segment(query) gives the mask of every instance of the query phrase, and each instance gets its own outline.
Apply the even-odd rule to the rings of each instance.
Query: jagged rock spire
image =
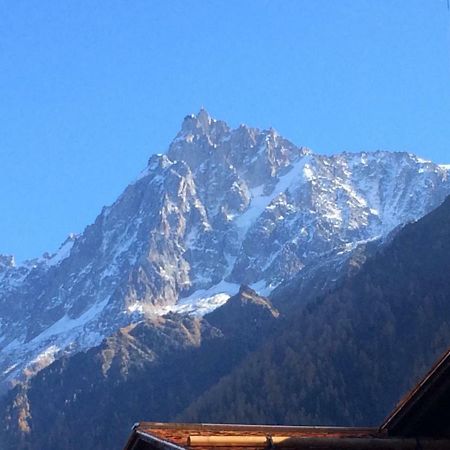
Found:
[[[202,107],[199,111],[197,115],[193,114],[187,115],[184,119],[181,132],[184,134],[196,134],[200,132],[207,134],[212,122],[214,121],[206,110]]]
[[[197,115],[197,119],[204,131],[208,128],[212,121],[212,119],[208,112],[202,106],[200,110]]]

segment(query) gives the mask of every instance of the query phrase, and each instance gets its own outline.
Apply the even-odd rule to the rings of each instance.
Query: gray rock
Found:
[[[214,295],[221,292],[229,296],[237,292],[241,283],[250,285],[264,296],[282,283],[299,276],[332,267],[334,271],[358,244],[384,236],[399,225],[416,220],[440,204],[450,192],[449,170],[444,167],[422,160],[411,154],[379,151],[371,153],[344,153],[332,156],[316,155],[306,148],[295,146],[272,129],[263,131],[242,125],[233,131],[226,123],[211,118],[205,110],[196,115],[187,116],[166,155],[153,155],[141,176],[125,190],[113,205],[104,208],[94,223],[78,236],[71,236],[57,252],[16,266],[11,257],[0,256],[0,382],[5,386],[32,375],[59,357],[93,347],[122,327],[146,317],[165,314],[182,302],[203,296],[218,301]]]

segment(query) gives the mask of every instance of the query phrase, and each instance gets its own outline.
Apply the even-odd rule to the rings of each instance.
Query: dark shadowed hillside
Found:
[[[408,225],[382,250],[365,264],[358,274],[344,282],[342,287],[311,304],[298,314],[286,320],[284,332],[253,354],[231,374],[204,394],[176,419],[193,421],[298,424],[370,425],[379,423],[405,391],[412,386],[441,352],[450,345],[450,198],[443,205],[416,223]]]

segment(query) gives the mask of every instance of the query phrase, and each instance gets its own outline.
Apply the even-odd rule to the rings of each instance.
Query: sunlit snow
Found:
[[[309,156],[305,156],[292,165],[291,169],[285,175],[281,176],[271,194],[267,195],[263,193],[264,186],[262,185],[250,190],[251,194],[251,203],[249,208],[237,218],[235,222],[242,235],[245,234],[250,227],[277,196],[281,194],[291,187],[296,179],[300,179],[304,175],[307,179],[310,174],[310,169],[306,167],[306,174],[305,171],[305,167],[310,158]]]
[[[181,299],[177,304],[160,309],[160,313],[163,314],[170,312],[187,313],[195,315],[202,316],[224,304],[229,298],[238,292],[240,285],[238,284],[223,281],[208,289],[202,289],[198,290],[189,296]]]

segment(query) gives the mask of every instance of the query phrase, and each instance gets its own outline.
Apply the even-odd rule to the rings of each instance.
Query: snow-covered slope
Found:
[[[56,253],[16,267],[11,257],[0,256],[0,380],[10,382],[24,375],[30,375],[66,352],[74,352],[92,347],[119,328],[137,320],[144,314],[163,314],[171,310],[201,314],[223,303],[245,282],[265,295],[281,283],[297,275],[306,267],[310,270],[330,253],[346,252],[360,242],[383,236],[400,224],[417,219],[440,204],[450,192],[449,167],[434,164],[407,153],[376,152],[328,156],[316,155],[307,149],[297,147],[271,129],[262,131],[244,126],[231,130],[224,122],[214,120],[202,109],[198,115],[186,116],[180,131],[165,155],[153,155],[144,171],[110,207],[104,208],[94,223],[78,236],[71,236]]]

